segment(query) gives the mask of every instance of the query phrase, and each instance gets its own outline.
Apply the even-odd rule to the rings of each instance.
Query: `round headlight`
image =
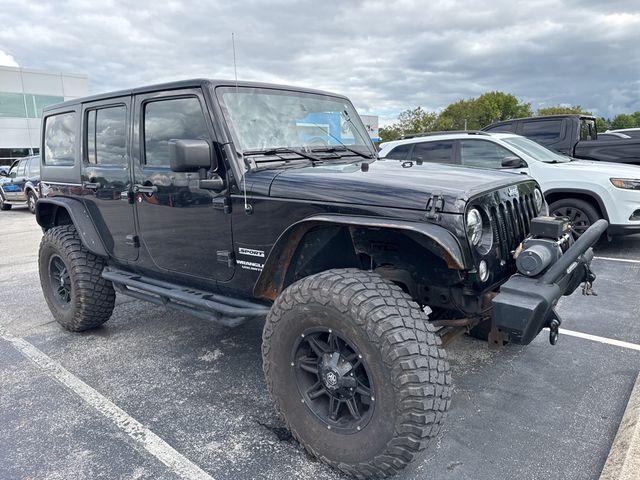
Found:
[[[467,235],[472,244],[475,246],[479,245],[482,238],[483,226],[482,216],[476,208],[469,210],[466,216],[466,225]]]
[[[534,195],[536,210],[539,214],[541,212],[544,202],[543,196],[541,191],[540,190],[536,188],[534,194]]]

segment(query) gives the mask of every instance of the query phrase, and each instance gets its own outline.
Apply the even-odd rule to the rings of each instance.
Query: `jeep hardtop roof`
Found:
[[[326,95],[340,98],[348,100],[346,96],[320,90],[292,86],[279,84],[273,84],[258,82],[212,79],[198,78],[171,82],[138,87],[77,98],[56,104],[52,104],[44,108],[45,112],[75,105],[82,103],[109,99],[123,96],[161,91],[174,90],[197,87],[218,87],[222,86],[229,87],[242,87],[265,88],[294,91],[299,92]]]

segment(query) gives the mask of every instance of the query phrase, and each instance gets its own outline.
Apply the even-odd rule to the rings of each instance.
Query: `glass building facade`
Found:
[[[10,164],[17,159],[29,155],[39,153],[39,148],[41,121],[43,108],[49,105],[84,96],[88,94],[88,80],[86,75],[67,74],[52,72],[46,72],[20,68],[0,66],[0,165]]]

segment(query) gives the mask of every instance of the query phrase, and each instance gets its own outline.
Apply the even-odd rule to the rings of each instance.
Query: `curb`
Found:
[[[618,429],[608,456],[599,480],[637,480],[640,470],[640,373],[637,378]]]

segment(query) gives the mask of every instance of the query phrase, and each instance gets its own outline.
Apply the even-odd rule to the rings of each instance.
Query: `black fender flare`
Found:
[[[69,197],[62,197],[58,198],[52,197],[50,198],[40,198],[36,204],[36,221],[43,229],[47,230],[59,225],[57,222],[59,209],[66,210],[67,213],[78,233],[85,248],[95,255],[102,257],[108,257],[108,254],[101,240],[97,230],[83,202]]]
[[[556,188],[544,191],[545,200],[548,195],[563,194],[567,194],[568,198],[572,194],[577,194],[586,196],[592,198],[598,205],[603,215],[603,218],[608,221],[609,217],[606,207],[600,196],[596,193],[592,191],[588,190],[572,188]]]
[[[330,214],[321,214],[306,218],[291,225],[277,239],[266,260],[261,273],[254,287],[254,296],[273,301],[284,288],[286,274],[297,248],[305,234],[310,230],[318,225],[327,224],[397,230],[409,232],[424,238],[433,243],[449,268],[456,270],[466,270],[466,264],[464,252],[457,239],[449,230],[434,224],[394,219],[385,219],[362,216]]]

